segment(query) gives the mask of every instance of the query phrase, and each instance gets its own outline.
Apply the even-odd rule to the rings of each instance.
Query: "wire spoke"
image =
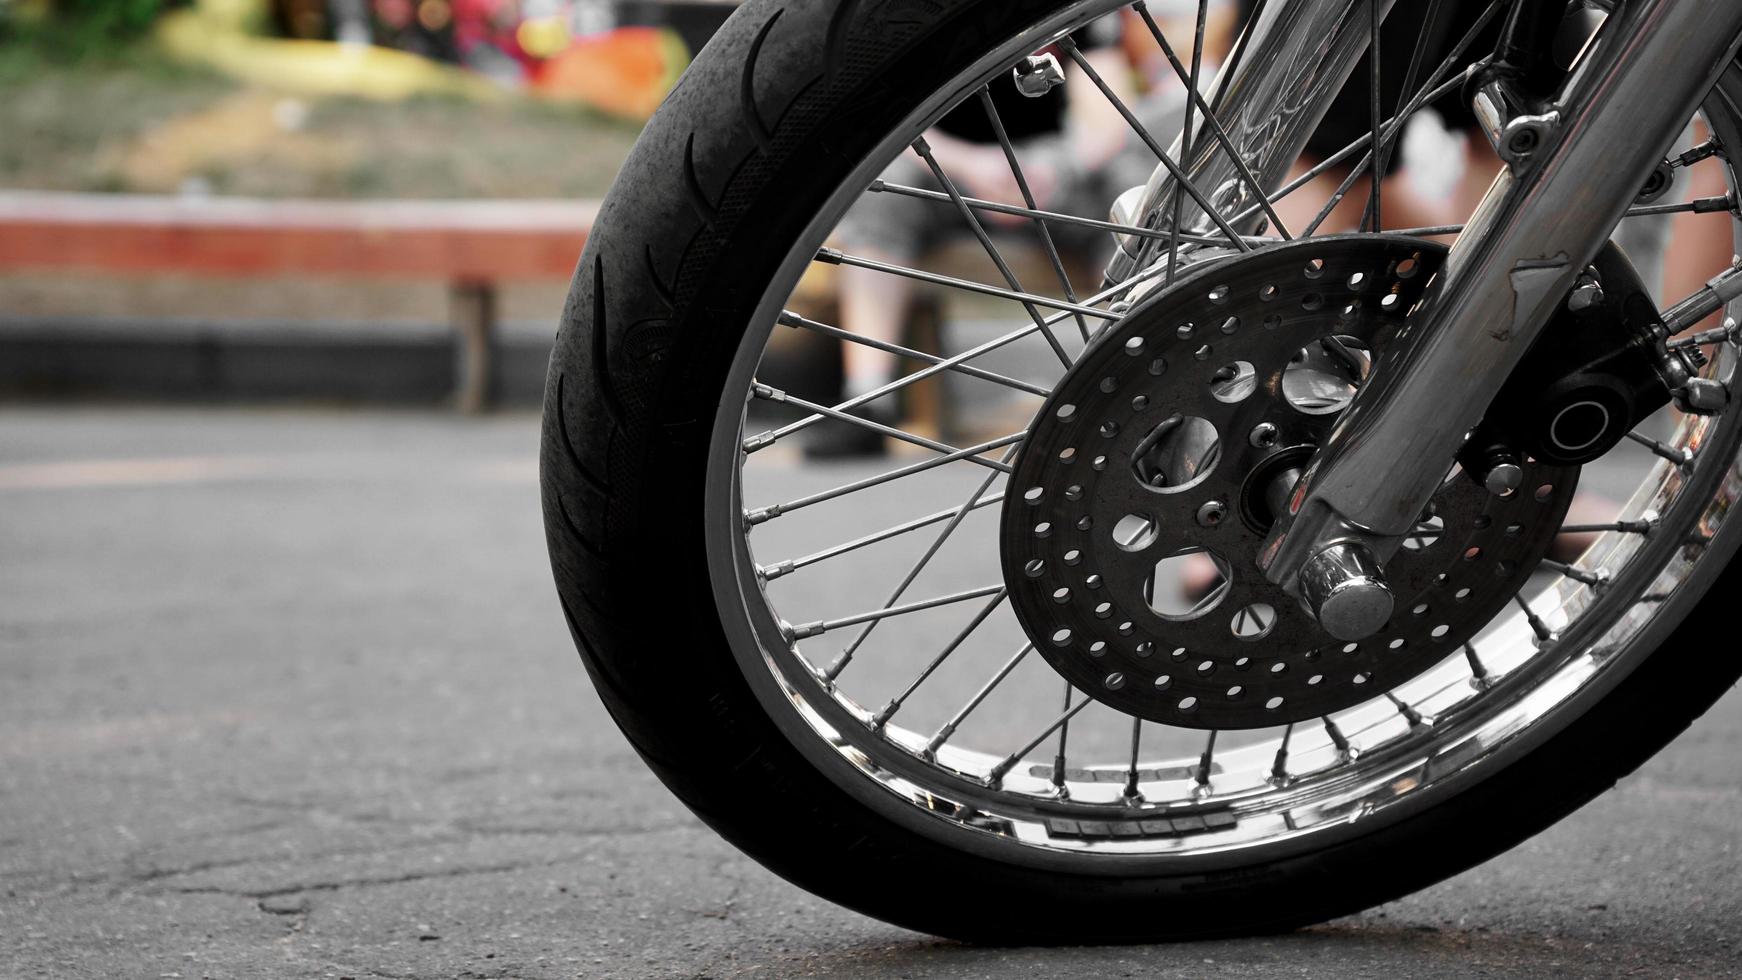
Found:
[[[1659,523],[1658,518],[1629,521],[1617,521],[1608,523],[1596,524],[1562,525],[1560,533],[1601,533],[1608,532],[1631,533],[1645,535],[1654,531]]]
[[[1208,795],[1211,789],[1210,780],[1213,764],[1213,756],[1219,731],[1215,729],[1211,729],[1208,734],[1205,746],[1194,774],[1194,793],[1199,796]]]
[[[1481,660],[1472,642],[1466,641],[1463,645],[1466,660],[1472,675],[1472,679],[1478,687],[1486,687],[1490,682],[1490,674],[1488,669]]]
[[[1640,205],[1629,208],[1624,217],[1636,217],[1683,213],[1704,213],[1727,212],[1736,210],[1736,200],[1731,195],[1721,195],[1698,198],[1690,201],[1674,204],[1648,205]]]
[[[1208,0],[1199,0],[1195,21],[1192,63],[1185,82],[1188,92],[1179,143],[1183,160],[1190,164],[1195,146],[1192,118],[1199,84]],[[1181,181],[1176,179],[1173,186],[1170,228],[1177,229],[1182,222],[1184,197]],[[1170,282],[1177,278],[1177,269],[1179,240],[1176,236],[1169,239],[1168,276]],[[1264,196],[1260,187],[1259,195]]]
[[[779,389],[754,381],[751,388],[755,396],[764,400],[791,405],[804,411],[857,426],[947,455],[953,455],[1002,472],[1011,472],[1012,468],[1008,463],[984,459],[976,455],[964,455],[964,450],[855,415],[834,407],[825,406],[791,395]]]
[[[1438,83],[1458,62],[1483,28],[1497,13],[1506,0],[1496,0],[1484,12],[1446,56],[1430,77],[1430,86]],[[1302,235],[1311,236],[1330,215],[1356,181],[1374,163],[1375,155],[1371,147],[1353,167]],[[1379,133],[1369,133],[1363,140],[1371,146],[1383,146],[1384,142],[1393,139],[1410,117],[1432,98],[1432,92],[1421,92],[1413,96],[1402,110],[1380,129]],[[1376,183],[1381,175],[1376,173],[1372,182]]]
[[[1085,698],[1074,705],[1071,705],[1073,690],[1067,680],[1065,687],[1065,709],[1049,725],[1022,747],[997,764],[988,775],[988,784],[994,786],[1025,756],[1058,730],[1061,734],[1058,751],[1055,758],[1053,782],[1056,787],[1062,787],[1065,761],[1066,726],[1075,715],[1092,703],[1091,699]]]
[[[931,757],[941,748],[967,718],[1010,674],[1034,648],[1033,643],[1027,643],[1007,660],[999,669],[929,740],[923,753]]]
[[[1734,209],[1732,199],[1726,196],[1713,196],[1675,204],[1634,206],[1624,213],[1623,219],[1685,213],[1728,213]],[[1430,226],[1392,230],[1392,234],[1420,237],[1429,237],[1460,234],[1466,226],[1462,223]]]
[[[1060,39],[1058,45],[1092,81],[1169,172],[1173,178],[1217,226],[1239,251],[1250,251],[1250,247],[1221,214],[1188,179],[1182,169],[1160,145],[1101,76],[1069,37]]]
[[[965,508],[949,508],[899,524],[793,559],[760,568],[765,581],[777,579],[805,567],[866,547],[954,517]],[[1003,491],[981,497],[971,502],[965,510],[970,511],[1001,502],[1004,497]]]
[[[964,201],[959,190],[937,161],[926,140],[922,136],[911,145],[913,149],[927,165],[934,177],[944,189],[1010,289],[1017,295],[1027,295],[1020,281],[986,231],[974,212]],[[1072,360],[1033,301],[1023,300],[1021,304],[1066,368],[1071,365]],[[1074,297],[1067,297],[1074,304]]]
[[[984,495],[997,476],[995,472],[988,475],[957,509],[949,522],[942,528],[929,547],[910,568],[900,583],[891,593],[883,605],[886,609],[898,601],[912,583],[927,566],[972,510],[971,504]],[[877,625],[876,620],[867,624],[825,671],[825,678],[833,682],[846,667]],[[1015,446],[1004,455],[1005,462],[1014,457],[1016,451]]]
[[[1539,563],[1544,567],[1557,572],[1568,578],[1586,585],[1594,589],[1600,589],[1606,587],[1609,582],[1609,577],[1605,574],[1594,573],[1560,561],[1545,558]]]
[[[979,99],[1002,149],[1027,208],[1032,211],[1039,207],[1019,162],[1017,155],[987,86],[981,86]],[[1067,301],[1075,302],[1077,297],[1058,250],[1044,221],[1039,219],[1032,219]],[[1089,327],[1080,313],[1075,316],[1082,340],[1086,343],[1090,336]],[[959,207],[964,200],[958,190],[955,197]]]
[[[810,638],[836,629],[889,618],[991,595],[1004,589],[1002,583],[918,601],[898,606],[886,606],[879,609],[830,620],[824,620],[793,627],[791,631],[793,640]]]
[[[789,311],[783,311],[779,319],[780,323],[790,327],[804,329],[847,342],[858,344],[933,365],[943,364],[946,358],[896,344],[860,335],[844,329],[805,318]],[[1044,397],[1050,394],[1050,388],[1023,381],[967,364],[950,364],[946,369],[1013,389]]]
[[[1395,693],[1387,691],[1385,696],[1404,719],[1412,730],[1429,726],[1428,720],[1415,708],[1395,695]]]
[[[1324,716],[1321,721],[1326,733],[1340,757],[1345,761],[1352,760],[1356,753],[1353,745],[1330,717]]]
[[[1200,3],[1199,17],[1193,67],[1188,70],[1182,63],[1144,3],[1140,2],[1133,5],[1160,46],[1173,71],[1187,87],[1188,93],[1184,131],[1190,133],[1193,106],[1202,113],[1202,121],[1221,145],[1243,178],[1254,191],[1261,207],[1283,240],[1292,238],[1281,217],[1273,208],[1266,189],[1251,170],[1244,156],[1237,149],[1200,91],[1197,53],[1202,47],[1207,4]],[[1174,203],[1174,228],[1178,226],[1181,191],[1176,188]],[[1182,155],[1188,162],[1192,157],[1191,151],[1185,148]],[[1183,235],[1178,240],[1190,240]]]
[[[1372,144],[1372,133],[1361,136],[1284,185],[1268,198],[1268,203],[1275,204],[1308,184],[1313,180],[1346,161]],[[1431,88],[1420,101],[1424,104],[1433,102],[1461,87],[1465,76],[1461,73]],[[1261,205],[1255,204],[1236,215],[1233,220],[1237,223],[1248,220],[1261,210]],[[1396,124],[1405,116],[1401,113],[1386,122],[1387,128]],[[1408,111],[1412,113],[1416,110],[1412,108]]]
[[[829,247],[818,250],[817,260],[826,263],[852,266],[899,276],[930,284],[1006,299],[1025,305],[1040,306],[1107,320],[1117,320],[1119,315],[1086,304],[1096,301],[1091,299],[1080,302],[1064,301],[1040,295],[916,269],[853,255]],[[1043,319],[1032,325],[1034,330],[1047,330],[1055,320]]]
[[[1666,344],[1666,350],[1677,350],[1714,344],[1735,342],[1738,335],[1738,324],[1733,320],[1727,320],[1721,326],[1687,336],[1670,340]]]
[[[970,361],[1036,332],[1038,326],[1029,324],[913,373],[906,375],[869,392],[834,406],[835,411],[843,411],[871,401],[933,376],[956,365]],[[821,421],[827,416],[817,413],[776,429],[748,437],[742,443],[743,450],[747,455],[762,450],[788,436]],[[1122,283],[1116,284],[1084,299],[1086,303],[1103,302],[1136,284],[1161,276],[1163,269],[1149,269]],[[1095,315],[1109,321],[1119,320],[1122,314],[1090,308]],[[1062,321],[1067,314],[1059,313],[1047,318],[1048,325]]]
[[[1545,644],[1552,642],[1556,638],[1554,632],[1551,628],[1530,606],[1521,594],[1515,594],[1513,598],[1518,606],[1524,614],[1527,622],[1539,642]]]
[[[1270,778],[1272,783],[1280,786],[1288,783],[1290,778],[1287,766],[1290,745],[1294,726],[1292,722],[1286,726],[1272,764]]]
[[[1135,802],[1142,798],[1138,788],[1138,769],[1142,722],[1142,717],[1133,717],[1129,759],[1124,790],[1126,800]]]
[[[1406,94],[1415,90],[1420,70],[1426,57],[1429,40],[1435,35],[1445,0],[1429,0],[1422,24],[1422,29],[1416,40],[1400,91],[1400,102],[1396,110],[1401,115],[1407,106]],[[1379,28],[1377,22],[1373,28],[1374,72],[1372,112],[1374,118],[1373,131],[1379,132],[1379,98],[1378,71]],[[1387,171],[1395,140],[1384,140],[1379,144],[1375,172],[1382,178]],[[1372,218],[1372,227],[1375,232],[1382,229],[1376,198]],[[1374,15],[1377,19],[1377,0],[1375,0]]]
[[[1385,171],[1385,156],[1391,134],[1382,135],[1380,28],[1382,17],[1378,0],[1369,0],[1369,102],[1371,133],[1376,142],[1374,174],[1371,180],[1368,206],[1371,222],[1370,227],[1373,232],[1382,231],[1382,184]],[[1428,31],[1424,30],[1418,41],[1418,47],[1425,42]]]
[[[1166,229],[1149,228],[1035,208],[1030,208],[965,196],[961,199],[969,206],[977,210],[1029,218],[1037,221],[1086,227],[1121,235],[1146,238],[1164,242],[1176,237],[1183,243],[1217,245],[1225,244],[1226,238],[1219,236],[1199,235],[1186,232],[1175,234]],[[948,204],[954,203],[949,195],[943,192],[894,183],[878,178],[867,189],[874,193],[887,193]],[[1267,245],[1282,240],[1276,237],[1261,235],[1241,236],[1250,245]]]
[[[993,597],[976,615],[927,665],[912,682],[882,708],[872,720],[872,728],[881,729],[924,681],[932,675],[1004,601],[1008,594],[1008,589],[1000,589]]]
[[[1023,431],[940,456],[933,457],[780,504],[769,505],[749,511],[746,516],[747,523],[753,526],[810,506],[869,489],[922,472],[1020,442],[1028,434]]]
[[[1656,455],[1681,467],[1690,466],[1694,460],[1694,453],[1691,449],[1672,447],[1658,440],[1630,430],[1625,436],[1636,443],[1647,448]]]

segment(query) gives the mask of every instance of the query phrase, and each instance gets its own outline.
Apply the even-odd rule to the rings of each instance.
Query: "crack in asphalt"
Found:
[[[395,875],[316,880],[263,889],[242,889],[219,886],[189,886],[164,889],[165,894],[217,894],[259,900],[308,892],[326,892],[352,888],[379,887],[429,880],[504,873],[563,865],[583,860],[584,856],[579,855],[566,858],[540,861],[510,862],[411,872]]]

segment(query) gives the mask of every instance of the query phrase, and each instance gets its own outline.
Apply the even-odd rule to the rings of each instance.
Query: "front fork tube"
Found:
[[[1641,183],[1684,127],[1735,52],[1742,32],[1742,3],[1695,0],[1629,0],[1618,5],[1594,43],[1554,98],[1528,119],[1532,135],[1506,148],[1507,162],[1398,335],[1297,483],[1258,560],[1267,578],[1301,597],[1303,570],[1313,573],[1328,554],[1343,558],[1353,550],[1382,565],[1397,549],[1440,484],[1460,446],[1641,189]],[[1506,120],[1484,121],[1505,132]]]

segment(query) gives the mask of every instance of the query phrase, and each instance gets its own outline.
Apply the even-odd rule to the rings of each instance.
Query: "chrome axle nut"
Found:
[[[1376,559],[1366,546],[1358,542],[1340,542],[1329,546],[1312,557],[1303,565],[1300,574],[1300,594],[1307,607],[1327,633],[1340,640],[1351,641],[1362,639],[1380,631],[1391,618],[1395,601]]]

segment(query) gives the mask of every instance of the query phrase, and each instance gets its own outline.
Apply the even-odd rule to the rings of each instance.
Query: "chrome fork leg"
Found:
[[[1259,557],[1267,578],[1302,597],[1302,573],[1327,551],[1364,550],[1364,558],[1382,563],[1394,553],[1445,476],[1458,448],[1635,197],[1645,177],[1700,104],[1735,51],[1742,31],[1742,3],[1695,0],[1630,0],[1619,5],[1591,51],[1564,86],[1551,111],[1530,118],[1537,133],[1527,155],[1515,155],[1497,179],[1402,330],[1296,486]],[[1383,626],[1381,621],[1342,625],[1344,633],[1365,634]],[[1323,593],[1328,585],[1314,580],[1312,592]]]

